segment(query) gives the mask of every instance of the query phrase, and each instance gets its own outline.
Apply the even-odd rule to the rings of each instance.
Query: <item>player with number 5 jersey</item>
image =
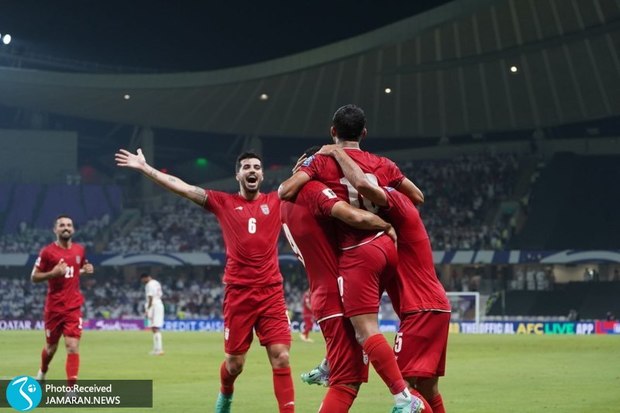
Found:
[[[269,360],[272,367],[274,391],[280,413],[294,413],[294,391],[289,362],[289,352],[291,340],[290,325],[287,313],[281,274],[278,265],[277,242],[281,226],[280,219],[280,200],[275,192],[263,194],[259,190],[264,177],[260,155],[250,152],[242,153],[236,160],[236,179],[239,184],[239,192],[235,194],[203,189],[186,183],[178,178],[157,170],[148,164],[140,148],[136,154],[122,149],[114,155],[118,166],[136,169],[153,181],[167,189],[190,200],[214,214],[220,223],[226,248],[226,265],[223,281],[225,285],[223,307],[224,321],[225,359],[220,368],[220,388],[215,407],[215,413],[227,413],[231,411],[235,380],[242,371],[255,331],[261,344],[266,347]]]
[[[37,375],[37,380],[44,380],[50,363],[58,347],[58,343],[61,336],[65,336],[65,346],[67,351],[66,370],[68,384],[73,385],[77,380],[79,368],[79,342],[82,331],[82,318],[81,307],[84,301],[80,288],[80,275],[94,273],[93,265],[86,260],[84,247],[71,241],[74,231],[73,221],[68,215],[60,215],[55,219],[53,230],[56,236],[56,241],[43,248],[38,256],[31,275],[31,280],[35,283],[48,281],[48,289],[44,311],[44,317],[46,340],[46,344],[41,353],[41,365]]]
[[[338,242],[341,252],[338,267],[340,290],[346,317],[350,318],[359,341],[373,366],[394,397],[395,404],[392,413],[419,412],[424,409],[423,400],[410,393],[399,369],[389,344],[379,330],[378,315],[381,295],[387,284],[396,273],[397,255],[394,243],[381,232],[352,229],[338,223]],[[399,188],[411,198],[421,203],[422,194],[412,182],[407,179],[391,160],[360,150],[359,143],[367,134],[365,114],[362,109],[354,105],[345,105],[334,113],[330,133],[335,143],[346,150],[359,164],[366,176],[374,182]],[[291,200],[307,182],[313,179],[319,180],[331,189],[340,197],[349,201],[352,205],[376,213],[378,208],[365,200],[347,180],[334,159],[323,155],[315,155],[301,161],[297,172],[280,186],[278,193],[282,199]]]

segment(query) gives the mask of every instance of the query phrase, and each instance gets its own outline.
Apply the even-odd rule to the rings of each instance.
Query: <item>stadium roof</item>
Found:
[[[614,0],[575,1],[541,0],[458,0],[365,34],[300,53],[260,63],[212,71],[163,74],[82,74],[0,67],[0,105],[30,108],[84,118],[175,129],[256,136],[323,137],[334,109],[345,103],[356,103],[366,110],[372,135],[386,137],[406,137],[448,136],[545,127],[620,115],[620,3]]]

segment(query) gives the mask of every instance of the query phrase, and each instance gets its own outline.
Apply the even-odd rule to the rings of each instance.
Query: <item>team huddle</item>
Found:
[[[305,268],[309,284],[312,315],[319,325],[326,343],[326,356],[319,366],[301,377],[306,383],[328,385],[319,413],[348,413],[362,383],[367,382],[369,361],[394,397],[393,413],[445,412],[437,378],[444,375],[451,305],[435,273],[430,242],[416,206],[424,202],[423,192],[390,160],[361,150],[359,144],[367,133],[365,116],[362,108],[348,104],[335,111],[330,132],[335,144],[307,150],[299,159],[290,178],[281,184],[277,192],[261,193],[260,188],[264,178],[261,157],[249,151],[238,156],[236,169],[239,192],[234,194],[200,188],[149,166],[140,148],[134,153],[121,149],[115,156],[116,165],[137,170],[164,188],[190,200],[215,215],[220,224],[226,248],[223,307],[225,356],[220,368],[220,389],[215,408],[216,413],[231,412],[236,378],[241,374],[255,332],[261,345],[265,347],[272,368],[274,392],[280,413],[295,412],[294,388],[289,361],[291,335],[278,259],[277,242],[281,227],[295,253]],[[42,250],[32,274],[33,282],[49,281],[45,312],[46,345],[42,353],[38,378],[43,380],[62,334],[67,348],[67,378],[71,383],[77,381],[79,364],[78,348],[81,329],[79,275],[93,273],[93,266],[86,260],[83,247],[70,241],[74,231],[70,217],[60,216],[53,227],[57,240]],[[378,314],[381,297],[385,291],[389,296],[401,323],[393,348],[379,330]],[[145,273],[141,279],[154,296],[147,300],[147,312],[160,315],[161,292]],[[153,354],[163,354],[159,317],[151,327],[154,334]]]

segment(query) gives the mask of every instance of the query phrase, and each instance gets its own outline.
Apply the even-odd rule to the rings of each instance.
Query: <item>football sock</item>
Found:
[[[430,399],[430,405],[432,409],[433,413],[446,413],[446,411],[444,407],[442,398],[441,394],[437,394],[431,401]]]
[[[363,350],[367,355],[375,370],[386,384],[393,395],[397,395],[406,389],[409,394],[406,383],[402,377],[399,369],[392,349],[386,339],[382,334],[375,334],[367,339],[363,345]]]
[[[79,367],[80,358],[78,353],[68,353],[66,361],[66,369],[67,381],[69,386],[73,385],[77,382]]]
[[[220,392],[225,395],[232,395],[234,391],[234,382],[239,375],[231,375],[226,368],[226,363],[225,361],[221,363],[220,371],[221,385]]]
[[[290,367],[285,367],[283,368],[273,368],[273,381],[274,391],[278,404],[280,413],[292,413],[295,411],[294,398],[294,389]]]
[[[53,355],[47,353],[46,347],[44,347],[41,354],[41,366],[40,368],[42,373],[46,373],[48,371],[49,365],[53,357]]]
[[[163,351],[163,347],[162,338],[161,332],[157,332],[153,334],[154,351],[157,352],[161,352]]]
[[[334,385],[329,388],[322,403],[318,413],[347,413],[354,401],[357,395],[357,391],[345,385]]]

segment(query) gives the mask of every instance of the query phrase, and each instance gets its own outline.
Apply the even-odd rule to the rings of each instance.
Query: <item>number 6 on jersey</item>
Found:
[[[248,231],[251,235],[252,234],[256,233],[256,218],[252,218],[254,217],[248,219]]]

